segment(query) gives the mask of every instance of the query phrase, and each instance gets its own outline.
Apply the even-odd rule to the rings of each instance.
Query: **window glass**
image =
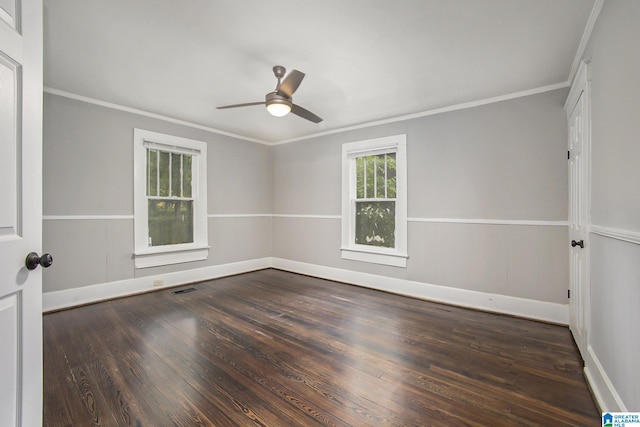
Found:
[[[387,169],[386,177],[387,181],[387,198],[396,198],[396,153],[391,153],[386,155]]]
[[[183,200],[191,198],[191,173],[192,155],[147,149],[147,175],[148,187],[147,191],[148,201],[148,246],[156,246],[189,243],[193,243],[193,200]],[[188,167],[183,167],[185,163]]]
[[[355,201],[355,244],[393,248],[395,247],[395,201],[390,199],[395,198],[395,153],[356,157],[356,199],[361,201]],[[389,179],[389,175],[393,176],[393,179]],[[391,184],[394,188],[389,188]]]
[[[159,188],[158,195],[162,197],[169,196],[170,176],[170,153],[161,151],[159,153]]]
[[[392,248],[395,248],[395,202],[391,201],[372,202],[369,201],[365,202],[356,202],[355,235],[355,244]]]
[[[357,198],[364,198],[364,184],[363,186],[364,180],[364,165],[365,157],[357,157],[356,160],[356,169],[357,191]]]
[[[153,150],[147,149],[147,196],[157,196],[157,176],[158,172],[157,167],[157,151]]]
[[[171,153],[171,197],[182,197],[182,154]]]
[[[183,197],[190,198],[192,197],[192,156],[183,156]]]
[[[148,214],[149,246],[157,246],[189,243],[193,243],[193,201],[162,199],[149,199],[148,204]]]

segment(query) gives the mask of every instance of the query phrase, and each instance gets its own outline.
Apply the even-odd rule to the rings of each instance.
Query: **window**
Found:
[[[134,192],[135,262],[136,268],[141,268],[207,259],[208,253],[207,230],[206,175],[206,143],[139,129],[134,129],[134,171],[135,181]]]
[[[401,267],[406,267],[407,249],[406,135],[388,137],[343,144],[342,155],[343,162],[342,217],[342,258],[346,259],[370,262]]]

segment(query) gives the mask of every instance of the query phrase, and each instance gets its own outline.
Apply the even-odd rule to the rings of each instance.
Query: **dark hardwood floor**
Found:
[[[170,289],[44,315],[44,425],[49,426],[230,426],[234,425],[287,426],[329,425],[336,426],[392,425],[397,426],[600,425],[600,418],[582,375],[582,366],[568,328],[407,298],[276,270],[265,270],[191,285],[195,291],[175,295]]]

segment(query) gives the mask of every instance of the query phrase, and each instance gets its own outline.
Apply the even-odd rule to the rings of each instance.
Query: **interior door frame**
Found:
[[[582,153],[584,160],[581,186],[584,199],[582,206],[582,216],[584,220],[584,242],[582,272],[584,280],[581,291],[581,308],[585,327],[583,343],[577,343],[583,360],[587,359],[587,353],[590,346],[590,336],[591,326],[590,305],[591,301],[590,294],[590,250],[591,220],[591,83],[590,60],[583,60],[579,65],[564,106],[568,128],[567,141],[570,145],[571,131],[570,118],[578,101],[583,97],[584,107],[582,125],[582,132],[583,140]],[[572,282],[571,276],[574,272],[569,268],[570,279],[569,288]],[[569,322],[571,323],[573,312],[569,312]],[[569,302],[569,311],[574,307]],[[572,203],[569,198],[568,203]]]

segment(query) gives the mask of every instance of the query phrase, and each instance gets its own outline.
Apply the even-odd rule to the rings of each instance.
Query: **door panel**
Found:
[[[0,0],[0,19],[6,22],[9,27],[17,30],[19,21],[18,20],[17,13],[19,10],[19,5],[16,0]]]
[[[0,157],[0,201],[0,239],[19,238],[18,220],[19,200],[18,196],[20,164],[18,162],[18,151],[20,144],[18,137],[18,128],[20,108],[18,95],[20,76],[20,67],[4,54],[0,53],[0,141],[2,153]]]
[[[0,301],[0,324],[4,325],[0,330],[0,365],[2,368],[2,380],[0,383],[0,402],[2,402],[0,409],[0,425],[5,426],[16,426],[16,411],[11,409],[17,407],[18,386],[19,382],[18,369],[18,337],[20,333],[18,306],[19,306],[18,297],[15,293],[3,297]]]
[[[584,360],[586,356],[587,345],[588,300],[588,255],[589,249],[587,227],[588,223],[587,182],[586,139],[586,108],[587,96],[584,91],[580,95],[569,117],[569,209],[570,273],[570,298],[569,302],[570,316],[570,328]]]
[[[42,231],[42,2],[38,0],[0,0],[0,272],[0,379],[0,426],[42,426],[42,278],[40,269],[29,271],[25,266],[26,255],[32,251],[41,251]]]

